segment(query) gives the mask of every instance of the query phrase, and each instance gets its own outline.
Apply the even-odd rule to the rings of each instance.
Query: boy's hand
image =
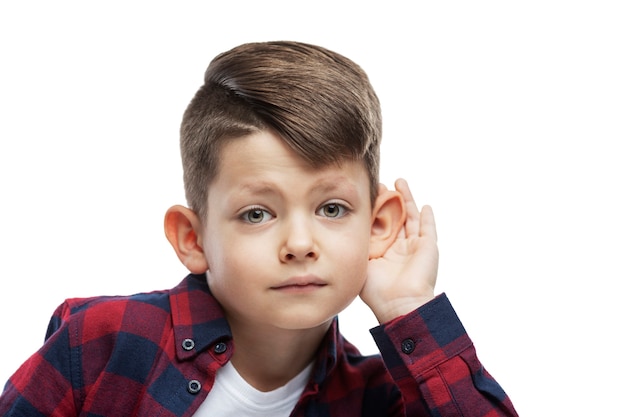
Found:
[[[420,306],[433,299],[438,267],[438,257],[437,236],[433,212],[430,206],[424,206],[420,213],[405,180],[400,179],[395,182],[396,189],[404,199],[407,214],[406,221],[395,241],[382,257],[371,259],[369,263],[367,280],[360,294],[361,298],[372,310],[380,323],[385,323],[397,317],[407,314]]]

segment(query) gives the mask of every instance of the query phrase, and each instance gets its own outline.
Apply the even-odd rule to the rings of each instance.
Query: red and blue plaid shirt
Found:
[[[149,417],[192,416],[213,386],[216,373],[232,356],[233,344],[228,324],[219,305],[210,293],[204,275],[190,275],[172,290],[121,297],[103,297],[68,300],[56,310],[52,318],[44,346],[22,365],[7,383],[0,399],[0,416],[144,416]],[[340,335],[335,319],[320,348],[310,380],[291,416],[473,416],[517,416],[509,398],[478,360],[473,345],[444,294],[412,313],[371,330],[383,356],[364,357]]]

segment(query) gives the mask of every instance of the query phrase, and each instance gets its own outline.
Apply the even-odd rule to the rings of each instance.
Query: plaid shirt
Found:
[[[56,310],[51,320],[45,344],[10,378],[0,399],[0,416],[163,416],[192,416],[213,386],[216,373],[232,356],[233,344],[228,324],[218,303],[211,295],[203,275],[189,275],[174,289],[123,297],[103,297],[68,300]],[[517,416],[507,395],[481,365],[472,344],[444,294],[412,313],[371,330],[383,356],[364,357],[340,335],[336,318],[320,348],[310,380],[291,416]]]

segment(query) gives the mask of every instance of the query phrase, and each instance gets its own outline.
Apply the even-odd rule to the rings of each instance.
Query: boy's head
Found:
[[[186,192],[190,207],[173,206],[165,216],[165,233],[182,263],[194,274],[205,273],[212,293],[225,310],[230,324],[262,326],[286,329],[306,329],[329,324],[329,320],[351,302],[363,289],[370,259],[381,257],[394,242],[405,220],[404,203],[399,193],[378,186],[378,172],[381,120],[378,100],[364,72],[348,59],[319,47],[291,42],[275,42],[242,45],[215,58],[206,72],[205,81],[185,112],[181,130],[181,143]]]
[[[284,41],[244,44],[217,56],[210,64],[205,74],[205,81],[185,111],[181,127],[181,148],[186,196],[190,207],[202,219],[206,218],[208,187],[218,172],[221,146],[225,141],[263,130],[273,130],[292,149],[313,167],[320,167],[348,160],[363,161],[369,177],[371,203],[376,199],[379,173],[379,151],[382,127],[379,101],[364,71],[352,61],[336,53],[315,45]]]

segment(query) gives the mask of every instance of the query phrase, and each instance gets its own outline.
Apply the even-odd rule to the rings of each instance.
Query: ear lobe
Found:
[[[387,190],[384,186],[380,186],[378,195],[372,213],[372,218],[370,238],[370,242],[369,259],[382,257],[396,240],[397,237],[404,225],[406,218],[406,209],[404,201],[400,193],[396,191]]]
[[[177,205],[168,209],[165,215],[164,222],[165,233],[168,240],[174,249],[179,259],[187,268],[191,272],[195,274],[202,274],[208,270],[208,264],[202,247],[201,236],[202,226],[195,212],[183,206]]]

